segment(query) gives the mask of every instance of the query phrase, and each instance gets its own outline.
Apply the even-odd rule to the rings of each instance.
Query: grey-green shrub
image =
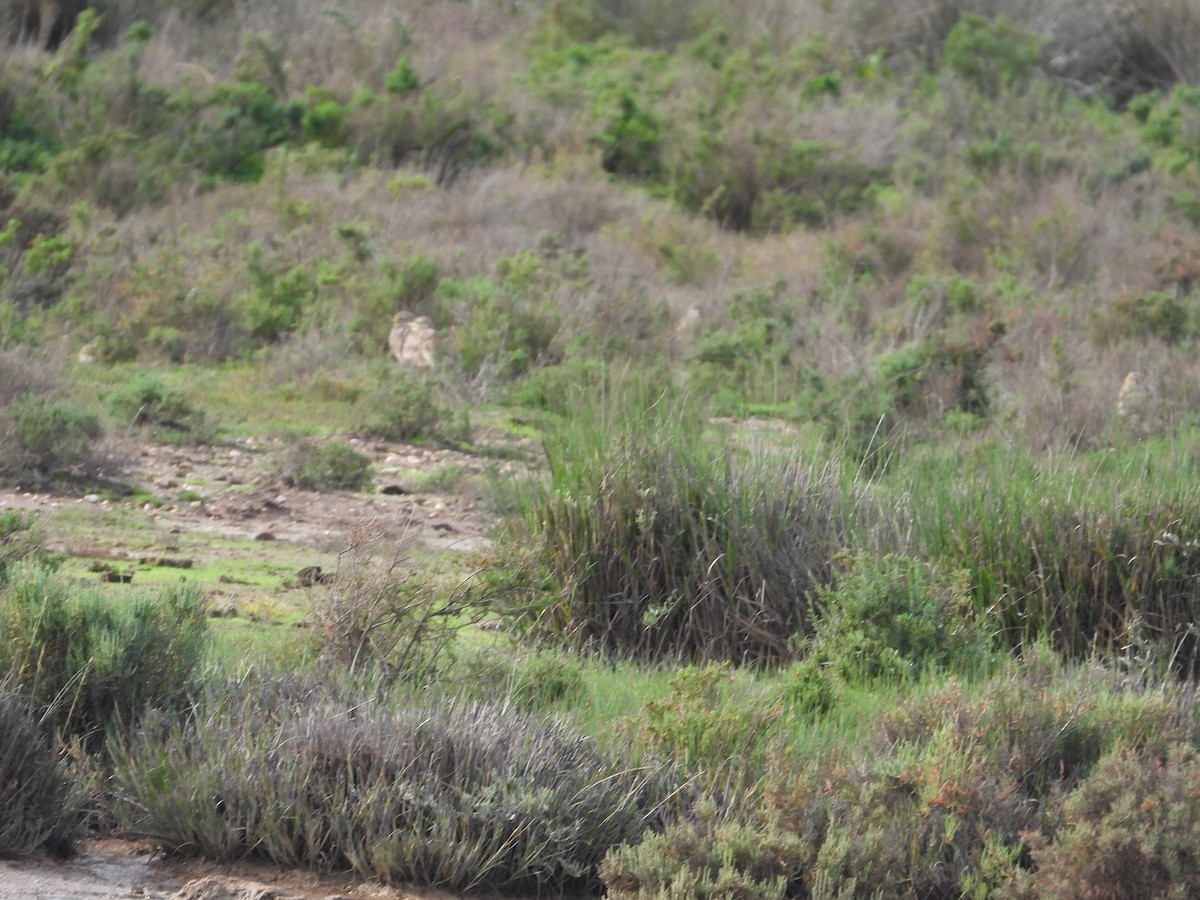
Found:
[[[329,441],[320,444],[298,443],[292,450],[285,468],[285,475],[299,488],[318,491],[329,490],[363,490],[371,484],[371,460],[348,444],[340,441]]]
[[[46,728],[35,719],[27,697],[15,688],[10,680],[0,681],[0,785],[5,786],[0,792],[0,856],[17,856],[45,852],[67,854],[82,832],[83,816],[79,793],[64,771]]]
[[[118,425],[127,428],[134,426],[151,429],[158,435],[203,438],[207,434],[202,430],[205,419],[203,411],[196,408],[179,393],[169,388],[158,375],[147,372],[137,373],[131,381],[113,391],[108,397],[108,406]]]
[[[534,719],[502,705],[447,703],[424,706],[397,705],[368,690],[334,692],[315,683],[284,689],[248,683],[205,696],[194,716],[183,722],[159,718],[114,752],[114,768],[127,826],[168,850],[226,860],[256,858],[325,871],[347,869],[391,883],[434,885],[458,891],[477,889],[555,893],[596,887],[596,867],[610,847],[637,839],[658,820],[677,785],[660,766],[631,766],[627,753],[611,749],[557,721]]]
[[[0,468],[12,477],[25,474],[50,475],[88,461],[94,443],[101,433],[98,417],[63,402],[31,394],[15,402],[0,413],[0,454],[4,455]]]
[[[737,893],[697,892],[696,896],[797,897],[821,896],[916,897],[1011,896],[1032,861],[1043,861],[1052,871],[1034,874],[1032,885],[1048,888],[1025,896],[1104,896],[1100,883],[1121,885],[1111,896],[1138,895],[1142,885],[1188,885],[1187,848],[1193,846],[1196,824],[1186,798],[1196,782],[1194,694],[1190,689],[1167,688],[1141,693],[1122,691],[1102,669],[1065,669],[1044,646],[973,688],[955,680],[926,688],[875,719],[852,746],[834,743],[810,756],[783,751],[773,757],[761,784],[761,801],[673,823],[644,839],[645,848],[622,848],[609,855],[601,872],[610,894],[632,898],[676,898],[675,885],[725,885]],[[1130,864],[1129,873],[1102,882],[1073,868],[1074,860],[1100,861],[1111,852]],[[1071,882],[1099,891],[1069,894]]]
[[[56,726],[64,738],[78,737],[92,747],[98,746],[110,725],[133,726],[148,705],[167,706],[182,703],[194,688],[209,644],[206,611],[197,585],[181,583],[155,593],[140,591],[118,598],[108,597],[98,588],[56,574],[35,562],[25,561],[10,567],[7,582],[0,590],[0,671],[9,675],[29,696],[34,709]]]

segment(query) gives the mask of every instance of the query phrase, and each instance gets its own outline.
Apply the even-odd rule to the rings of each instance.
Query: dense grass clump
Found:
[[[22,855],[40,852],[67,853],[80,833],[83,821],[81,800],[64,772],[46,728],[35,719],[30,709],[28,698],[8,681],[0,683],[0,783],[5,787],[0,793],[0,856]]]
[[[703,443],[692,412],[668,399],[642,397],[579,413],[569,426],[546,441],[549,481],[533,483],[520,497],[526,532],[539,543],[541,560],[561,585],[561,593],[537,610],[537,627],[544,633],[605,654],[655,660],[752,662],[779,658],[788,654],[788,639],[807,624],[806,592],[826,577],[830,558],[842,539],[836,480],[827,472],[807,467],[792,456],[742,448],[733,443]]]
[[[352,690],[340,696],[311,684],[276,687],[251,683],[203,698],[194,716],[184,723],[157,718],[115,753],[115,774],[124,800],[128,826],[170,851],[227,860],[254,858],[326,871],[347,869],[392,883],[409,882],[463,890],[482,888],[553,893],[596,886],[595,868],[611,846],[636,839],[662,819],[675,787],[670,774],[654,765],[631,766],[626,754],[606,747],[560,722],[536,720],[505,706],[448,702],[412,706],[378,699],[378,691]]]
[[[25,561],[11,567],[0,595],[0,671],[9,673],[28,695],[34,709],[52,723],[64,739],[78,738],[94,749],[112,725],[133,726],[147,706],[169,706],[182,703],[193,689],[207,649],[208,624],[204,605],[197,588],[183,583],[155,594],[140,592],[115,600],[96,588],[57,575],[37,563]]]
[[[905,466],[903,496],[890,514],[876,510],[864,515],[874,540],[892,547],[906,543],[910,551],[966,572],[976,612],[991,615],[998,633],[1014,648],[1046,635],[1063,652],[1080,660],[1095,652],[1154,659],[1183,673],[1194,672],[1200,650],[1192,624],[1200,619],[1200,495],[1196,490],[1196,463],[1180,448],[1144,448],[1100,454],[1035,459],[990,448],[963,466],[949,456],[939,455]]]

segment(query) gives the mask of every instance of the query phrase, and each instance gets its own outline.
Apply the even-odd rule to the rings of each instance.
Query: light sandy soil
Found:
[[[151,900],[336,900],[453,900],[454,896],[440,891],[409,891],[340,876],[322,876],[265,865],[242,864],[221,866],[201,861],[165,859],[144,844],[112,840],[87,841],[72,860],[0,860],[0,897],[4,900],[110,900],[114,898],[147,898]]]

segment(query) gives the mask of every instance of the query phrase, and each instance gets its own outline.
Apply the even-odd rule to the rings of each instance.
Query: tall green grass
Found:
[[[8,673],[29,697],[34,709],[53,723],[64,739],[78,738],[91,748],[99,748],[110,726],[133,727],[147,706],[169,706],[183,703],[195,687],[207,649],[208,619],[197,587],[181,583],[156,594],[140,592],[116,600],[96,588],[58,575],[43,566],[26,560],[9,568],[7,583],[0,590],[0,672]]]
[[[520,518],[515,537],[518,544],[535,544],[539,558],[561,589],[535,613],[542,633],[603,654],[649,660],[757,662],[787,656],[789,637],[806,626],[808,590],[826,577],[829,561],[843,539],[836,472],[804,463],[791,453],[705,439],[700,411],[683,398],[631,380],[593,404],[580,400],[572,417],[545,440],[548,476],[533,479],[516,495]]]
[[[967,570],[977,609],[991,615],[1006,644],[1015,647],[1047,635],[1061,651],[1079,659],[1096,652],[1145,660],[1152,653],[1160,663],[1191,674],[1199,660],[1195,628],[1200,619],[1200,485],[1195,460],[1181,445],[1150,445],[1091,454],[1049,456],[1039,460],[996,446],[965,462],[946,454],[934,454],[911,464],[892,484],[896,492],[872,511],[877,542],[901,544],[917,555]]]

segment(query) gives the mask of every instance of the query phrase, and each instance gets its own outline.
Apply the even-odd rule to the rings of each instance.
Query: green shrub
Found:
[[[182,725],[157,720],[114,752],[114,768],[126,826],[171,852],[202,855],[219,860],[256,858],[287,866],[301,865],[324,871],[351,871],[392,884],[432,885],[459,892],[476,889],[555,894],[597,887],[596,868],[611,846],[636,840],[662,815],[662,807],[679,783],[651,762],[632,768],[626,753],[583,736],[559,721],[533,719],[504,706],[443,702],[427,706],[395,706],[376,690],[345,691],[343,696],[312,682],[281,689],[255,682],[222,688],[222,696],[204,696],[196,715]]]
[[[813,863],[813,846],[798,836],[769,826],[717,820],[711,817],[670,826],[662,832],[649,834],[639,845],[618,847],[607,855],[600,869],[607,896],[619,900],[712,900],[735,897],[745,900],[780,900],[798,895],[788,888],[799,881],[805,869]]]
[[[324,89],[310,88],[308,92],[308,104],[305,109],[301,121],[301,130],[305,139],[317,142],[327,148],[335,148],[340,146],[347,140],[346,124],[349,113],[347,107],[337,101]]]
[[[392,70],[384,76],[384,87],[390,94],[405,94],[417,90],[420,86],[420,79],[407,56],[402,54],[398,57],[395,65]]]
[[[508,696],[517,708],[526,711],[538,711],[557,705],[569,706],[587,693],[587,686],[578,658],[572,655],[544,652],[518,660],[510,679]]]
[[[666,697],[646,703],[637,719],[638,728],[643,740],[656,755],[672,760],[704,789],[717,791],[755,784],[760,776],[766,749],[766,739],[782,712],[779,704],[754,698],[733,700],[729,696],[731,676],[728,664],[709,664],[703,667],[686,666],[671,678],[671,691]]]
[[[341,441],[329,441],[317,444],[300,442],[291,451],[283,473],[297,487],[307,490],[323,491],[330,490],[365,490],[371,483],[371,460],[352,446]]]
[[[269,88],[256,82],[237,81],[216,86],[206,100],[196,106],[190,132],[180,154],[184,162],[212,175],[236,181],[254,182],[261,178],[265,170],[265,150],[293,139],[299,132],[305,109],[299,102],[277,100]]]
[[[618,896],[661,898],[687,896],[676,886],[690,886],[697,896],[804,897],[814,896],[921,897],[1012,896],[1022,870],[1042,858],[1050,868],[1042,892],[1024,896],[1100,896],[1104,867],[1094,879],[1068,866],[1077,859],[1083,867],[1113,851],[1112,864],[1129,861],[1129,875],[1116,874],[1114,897],[1138,893],[1140,884],[1162,884],[1165,871],[1185,871],[1196,818],[1188,809],[1195,776],[1194,750],[1173,751],[1170,763],[1156,749],[1183,740],[1195,746],[1191,691],[1121,693],[1108,672],[1064,669],[1043,646],[972,689],[950,681],[907,696],[895,709],[873,717],[853,742],[835,741],[804,753],[785,749],[771,756],[762,785],[762,802],[705,811],[702,805],[686,820],[609,855],[602,870],[607,887]],[[1126,755],[1124,768],[1100,761],[1116,746]],[[1068,885],[1075,875],[1086,890],[1074,895]],[[1068,842],[1059,855],[1052,848],[1060,837]],[[1100,832],[1090,826],[1097,818],[1104,823]]]
[[[924,673],[948,671],[971,672],[984,667],[992,652],[987,620],[977,615],[971,599],[969,582],[964,572],[945,573],[916,558],[890,556],[879,559],[861,553],[845,562],[845,570],[832,585],[818,585],[814,602],[813,637],[801,643],[802,648],[849,683],[861,683],[877,679],[919,677]]]
[[[1034,35],[1027,32],[1002,15],[990,20],[974,13],[964,13],[946,36],[943,49],[945,66],[970,82],[982,91],[993,96],[1003,90],[1011,88],[1023,81],[1040,58],[1042,42]]]
[[[509,382],[537,366],[558,360],[554,344],[562,323],[562,314],[553,300],[557,274],[535,253],[525,252],[497,260],[495,276],[464,279],[443,278],[437,285],[436,303],[458,322],[448,346],[457,357],[466,376],[486,384],[491,378]]]
[[[72,850],[75,840],[82,836],[83,816],[81,797],[64,772],[49,736],[31,714],[27,698],[7,681],[0,681],[0,781],[5,787],[0,793],[0,857],[19,856],[48,852],[65,855]]]
[[[181,704],[195,687],[197,675],[207,649],[207,616],[198,588],[185,584],[167,588],[161,594],[139,593],[114,600],[95,588],[54,575],[41,565],[24,561],[10,568],[7,583],[0,590],[0,621],[6,640],[0,644],[0,672],[8,672],[29,696],[35,710],[55,725],[65,737],[79,737],[95,748],[110,726],[134,727],[147,705]]]
[[[94,442],[102,435],[98,417],[83,412],[64,402],[30,394],[12,404],[0,413],[0,447],[3,451],[3,471],[12,477],[25,474],[48,475],[82,464],[89,459]]]
[[[436,382],[428,376],[402,368],[388,370],[381,384],[366,397],[361,405],[366,409],[360,429],[370,436],[393,441],[409,441],[419,438],[430,438],[446,433],[451,419],[451,413],[440,405],[436,398]]]
[[[1160,290],[1144,294],[1125,294],[1114,300],[1106,314],[1098,315],[1093,324],[1093,335],[1099,343],[1108,344],[1128,339],[1153,337],[1169,345],[1187,340],[1196,334],[1197,321],[1190,304]]]
[[[190,404],[183,395],[167,387],[162,378],[151,372],[138,372],[130,382],[109,393],[108,402],[110,412],[121,427],[137,426],[149,429],[157,435],[180,436],[187,435],[193,439],[202,439],[206,434],[204,413]]]

